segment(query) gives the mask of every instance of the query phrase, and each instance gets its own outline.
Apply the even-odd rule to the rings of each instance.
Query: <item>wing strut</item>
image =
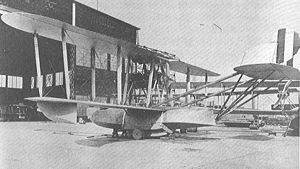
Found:
[[[235,89],[236,89],[237,85],[240,81],[243,75],[244,74],[241,74],[238,80],[235,84],[231,91],[226,100],[221,108],[220,112],[222,112],[230,98]]]
[[[62,45],[63,61],[64,69],[65,85],[66,95],[67,99],[70,99],[70,79],[69,74],[68,61],[67,50],[67,46],[65,30],[63,28],[61,31]]]
[[[258,79],[257,79],[249,86],[247,88],[241,95],[232,102],[230,106],[226,108],[223,112],[219,111],[221,112],[217,115],[216,120],[218,120],[223,116],[229,113],[233,110],[233,106],[234,107],[241,101],[250,93],[254,90],[261,84],[270,76],[274,73],[274,71],[272,72],[267,76],[259,82],[257,83],[256,83]],[[252,88],[252,89],[249,88],[253,87]]]
[[[169,102],[180,98],[181,97],[183,97],[195,92],[202,89],[210,86],[214,84],[218,83],[222,81],[233,77],[239,74],[241,74],[237,72],[235,73],[234,73],[230,75],[225,77],[209,83],[196,88],[186,92],[175,97],[171,98],[167,100],[152,106],[152,107],[156,107],[160,106]]]
[[[282,100],[284,100],[287,96],[287,92],[289,87],[292,82],[292,80],[288,80],[290,81],[287,81],[282,91],[280,91],[280,96],[277,101],[274,105],[274,107],[277,107],[280,103],[281,105]]]
[[[235,86],[230,87],[228,88],[215,93],[213,93],[207,96],[202,97],[198,99],[196,99],[188,103],[182,105],[182,107],[190,105],[196,103],[205,99],[208,98],[218,95],[229,90],[233,88]],[[247,81],[237,85],[237,87],[241,86],[248,83],[252,82],[256,79],[251,79]]]
[[[39,93],[40,98],[41,97],[43,96],[43,92],[42,83],[43,83],[41,73],[40,57],[39,55],[38,36],[37,38],[38,34],[36,33],[35,32],[33,37],[34,39],[34,43],[35,59],[36,64],[37,80],[37,84],[39,85],[37,85]]]
[[[261,94],[258,93],[254,95],[250,98],[244,102],[237,106],[236,106],[235,110],[236,109],[242,106],[251,100],[255,98]],[[273,87],[282,81],[284,78],[283,78],[278,81],[273,83],[262,91],[262,92],[266,91],[272,87]]]
[[[226,114],[232,107],[238,103],[243,99],[251,92],[255,89],[257,84],[261,84],[259,83],[257,83],[257,79],[256,79],[250,84],[252,85],[248,86],[246,90],[241,94],[232,102],[230,106],[225,109],[223,113],[222,111],[219,112],[221,112],[220,115],[221,116],[222,114]],[[252,86],[252,89],[250,89],[251,88]],[[250,90],[249,92],[249,88]]]

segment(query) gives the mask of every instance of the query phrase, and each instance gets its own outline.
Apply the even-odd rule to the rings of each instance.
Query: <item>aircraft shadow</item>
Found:
[[[188,142],[195,141],[209,141],[220,140],[220,138],[214,137],[206,137],[194,135],[186,134],[176,134],[172,136],[161,137],[160,140],[164,141],[168,141],[183,142],[190,141]]]
[[[100,147],[104,145],[119,142],[131,141],[135,141],[135,140],[125,137],[111,137],[111,135],[106,135],[102,136],[94,136],[86,137],[86,139],[83,139],[75,141],[75,143],[80,145],[92,147]],[[186,143],[187,141],[191,142],[192,141],[205,141],[220,140],[220,138],[204,137],[199,137],[187,135],[176,135],[174,136],[153,136],[145,138],[145,140],[154,141],[161,141],[166,142],[170,141],[175,142],[173,141],[180,143]]]
[[[86,139],[78,140],[74,142],[80,145],[92,147],[100,147],[104,145],[117,142],[132,141],[133,141],[132,139],[119,137],[117,138],[113,137],[102,136],[98,137],[89,137]]]
[[[235,139],[249,140],[258,141],[267,141],[273,139],[274,139],[274,138],[264,135],[239,135],[237,136],[230,137],[228,138]]]
[[[36,129],[33,131],[39,131],[52,132],[50,133],[55,134],[68,135],[81,136],[88,137],[96,135],[98,133],[91,133],[76,131],[60,130],[56,130],[40,129]]]

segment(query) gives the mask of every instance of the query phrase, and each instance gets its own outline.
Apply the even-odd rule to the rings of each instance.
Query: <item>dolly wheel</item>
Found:
[[[140,140],[144,138],[145,132],[139,129],[134,129],[132,133],[132,135],[133,139],[138,140]]]

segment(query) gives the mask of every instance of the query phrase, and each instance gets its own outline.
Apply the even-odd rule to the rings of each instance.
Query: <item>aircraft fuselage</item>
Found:
[[[185,129],[191,127],[198,127],[202,126],[215,125],[215,116],[212,111],[206,108],[183,108],[170,110],[162,112],[163,111],[155,111],[145,112],[148,110],[129,110],[110,108],[103,110],[94,107],[87,109],[87,113],[92,122],[100,126],[114,129],[127,130],[131,130],[138,129],[148,131],[162,130],[165,126],[171,130],[181,129]]]

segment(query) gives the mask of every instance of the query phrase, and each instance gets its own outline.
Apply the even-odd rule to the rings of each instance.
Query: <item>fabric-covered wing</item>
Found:
[[[81,47],[89,49],[93,47],[98,48],[96,47],[101,47],[101,50],[106,53],[110,53],[117,56],[116,50],[116,46],[119,45],[123,48],[122,52],[128,52],[130,48],[134,47],[136,45],[126,41],[114,38],[98,33],[91,31],[78,27],[72,25],[55,19],[43,16],[32,14],[20,12],[12,12],[14,13],[9,13],[1,16],[2,21],[10,26],[23,31],[30,33],[36,33],[41,36],[45,37],[59,41],[62,41],[62,32],[64,31],[66,39],[65,39],[67,43],[74,44]]]
[[[77,104],[82,104],[90,106],[98,106],[104,108],[106,108],[129,109],[135,110],[135,112],[139,112],[144,113],[156,111],[154,112],[162,112],[166,110],[155,108],[137,107],[135,106],[117,105],[101,103],[97,102],[88,101],[72,100],[59,98],[45,97],[33,97],[31,98],[25,98],[28,100],[32,101],[37,102],[38,110],[42,112],[47,118],[53,121],[59,122],[70,123],[76,123],[77,117]]]
[[[177,72],[185,74],[187,74],[187,68],[190,68],[190,75],[199,76],[217,76],[221,75],[214,72],[198,67],[181,61],[171,61],[169,62],[170,66],[170,69]]]
[[[234,68],[234,70],[247,76],[257,79],[263,79],[269,75],[270,73],[271,75],[266,79],[269,80],[278,80],[282,79],[291,80],[300,80],[300,72],[298,69],[288,66],[278,64],[270,63],[265,63],[261,64],[252,64],[239,66]]]
[[[90,106],[97,106],[105,108],[112,108],[129,109],[143,110],[154,111],[161,111],[161,112],[165,111],[165,109],[157,108],[152,108],[133,106],[123,105],[119,105],[103,103],[95,102],[91,101],[73,100],[65,99],[61,98],[45,97],[33,97],[29,98],[25,98],[28,100],[36,102],[47,102],[65,104],[84,104]]]

